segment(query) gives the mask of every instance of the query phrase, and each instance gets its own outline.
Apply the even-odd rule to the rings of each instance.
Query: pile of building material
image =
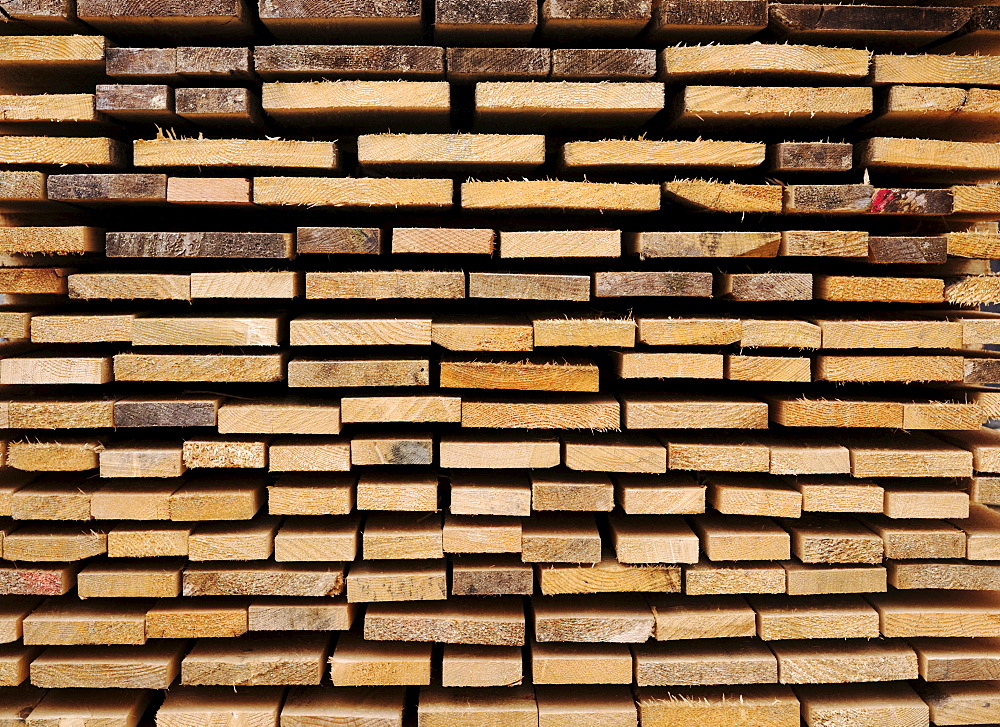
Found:
[[[1000,6],[817,5],[756,0],[378,0],[5,0],[0,8],[0,645],[0,727],[403,727],[848,727],[994,725],[1000,721],[1000,435],[983,425],[1000,414],[1000,316],[978,310],[1000,298],[990,263],[1000,248]]]

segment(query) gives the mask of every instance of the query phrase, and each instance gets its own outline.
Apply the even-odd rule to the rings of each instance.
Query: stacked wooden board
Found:
[[[0,18],[0,727],[165,727],[590,727],[863,727],[1000,723],[1000,434],[983,426],[1000,412],[1000,316],[978,308],[1000,301],[1000,277],[989,272],[1000,242],[1000,6],[821,5],[740,0],[465,0],[350,2],[319,0],[5,0]]]

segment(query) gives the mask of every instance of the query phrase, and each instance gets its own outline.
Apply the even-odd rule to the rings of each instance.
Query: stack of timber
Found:
[[[702,727],[917,727],[1000,723],[1000,434],[985,425],[1000,414],[1000,315],[980,309],[1000,301],[1000,228],[1000,9],[971,0],[874,5],[744,0],[170,0],[1,0],[0,38],[0,727]]]

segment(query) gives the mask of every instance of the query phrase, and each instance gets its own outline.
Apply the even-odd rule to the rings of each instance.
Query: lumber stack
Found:
[[[364,3],[315,0],[7,0],[0,12],[0,727],[325,727],[599,727],[862,727],[996,724],[1000,719],[1000,434],[984,425],[1000,415],[1000,316],[979,307],[1000,302],[1000,278],[989,269],[1000,248],[1000,14],[993,5],[827,5],[756,0],[449,0]]]

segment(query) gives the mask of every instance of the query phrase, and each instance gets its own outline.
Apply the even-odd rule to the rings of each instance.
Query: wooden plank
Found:
[[[432,516],[416,513],[403,513],[375,512],[368,516],[362,538],[365,560],[444,558],[441,516]]]
[[[251,520],[263,504],[264,494],[262,485],[254,479],[246,476],[228,478],[218,475],[212,477],[196,478],[189,478],[169,497],[170,520],[179,521],[234,520]]]
[[[375,228],[345,227],[298,227],[296,234],[296,250],[298,254],[308,253],[347,254],[377,254],[382,252],[382,230]]]
[[[732,380],[759,381],[786,381],[807,382],[812,380],[812,361],[808,358],[773,356],[757,356],[727,355],[725,363],[725,378]]]
[[[162,257],[272,258],[283,259],[291,257],[293,246],[293,235],[289,233],[207,232],[109,232],[106,237],[106,253],[108,257]]]
[[[9,34],[5,33],[4,41],[0,46],[0,62],[6,66],[23,67],[35,70],[50,69],[56,71],[80,70],[86,68],[99,68],[104,62],[106,39],[100,35],[53,35]],[[11,11],[15,18],[25,9],[14,6]]]
[[[585,600],[574,596],[535,596],[531,603],[536,639],[540,642],[566,642],[643,643],[652,636],[654,628],[654,615],[646,604],[624,595],[599,594],[591,596]]]
[[[221,400],[220,397],[206,396],[177,396],[160,398],[128,397],[114,401],[114,423],[116,427],[132,428],[137,427],[176,427],[215,426],[217,422],[217,414]]]
[[[61,649],[48,649],[31,663],[31,684],[45,688],[89,687],[97,689],[121,688],[138,689],[167,689],[179,673],[180,661],[184,647],[176,642],[160,642],[139,649],[134,647],[68,647]]]
[[[775,395],[766,397],[770,405],[770,416],[773,421],[784,426],[801,427],[855,427],[902,428],[903,414],[904,408],[901,402],[871,400],[833,399],[820,398],[812,399],[787,395]]]
[[[604,395],[585,396],[580,395],[570,398],[544,398],[528,399],[508,397],[495,399],[475,398],[466,398],[461,401],[461,422],[463,427],[483,427],[493,429],[523,428],[528,429],[571,429],[616,430],[621,427],[621,406],[616,398]]]
[[[738,75],[756,78],[803,79],[861,79],[869,74],[870,53],[862,50],[803,45],[748,44],[744,45],[725,45],[713,52],[709,50],[710,46],[679,46],[665,48],[661,53],[662,67],[661,77],[668,81],[687,81],[699,79],[723,79]]]
[[[173,108],[173,89],[169,86],[158,84],[97,84],[96,89],[95,108],[98,112],[120,121],[137,122],[170,123],[176,119]]]
[[[590,277],[585,275],[574,275],[519,273],[469,272],[468,297],[473,298],[585,301],[590,299]]]
[[[219,76],[235,78],[245,78],[251,76],[251,61],[249,49],[240,47],[196,46],[184,46],[176,48],[176,71],[184,77],[204,78],[209,79]]]
[[[161,346],[184,345],[223,346],[278,346],[279,328],[282,321],[280,316],[243,317],[140,317],[133,320],[131,341],[134,346]]]
[[[761,638],[767,641],[791,639],[807,639],[830,638],[842,639],[859,638],[871,639],[880,637],[879,614],[865,599],[856,595],[834,596],[799,596],[792,598],[781,596],[755,595],[747,598],[756,615],[757,627]]]
[[[531,595],[534,587],[532,566],[521,562],[513,555],[458,555],[452,557],[452,581],[451,596],[476,595]]]
[[[186,567],[183,578],[183,596],[280,596],[313,597],[339,595],[344,591],[344,569],[342,563],[330,562],[319,563],[281,564],[266,562],[260,565],[224,564],[194,564]]]
[[[964,360],[959,356],[912,356],[822,355],[815,358],[815,376],[817,380],[840,381],[958,381],[964,377]]]
[[[816,297],[823,300],[863,302],[891,302],[934,303],[943,302],[944,294],[944,282],[939,278],[894,277],[839,276],[833,275],[817,275],[815,281]]]
[[[493,254],[496,234],[493,229],[445,228],[426,228],[393,228],[392,233],[391,252],[399,253],[435,254],[439,253],[460,254]]]
[[[664,196],[671,201],[704,212],[779,214],[783,211],[783,189],[781,185],[769,184],[760,185],[716,182],[707,180],[687,179],[663,183]]]
[[[447,575],[447,561],[443,559],[434,561],[362,562],[353,565],[347,579],[347,602],[358,603],[402,601],[443,600],[448,596]]]
[[[267,462],[269,472],[335,472],[350,470],[350,444],[347,439],[339,437],[312,437],[310,438],[291,438],[274,440],[267,448]]]
[[[572,470],[604,472],[633,472],[662,473],[667,471],[666,448],[650,436],[638,435],[607,435],[567,434],[563,436],[565,465]]]
[[[274,557],[276,562],[309,562],[354,561],[360,545],[359,524],[357,517],[312,517],[308,518],[286,518],[274,539]],[[332,508],[314,508],[313,511]],[[309,508],[297,508],[304,510]]]
[[[54,385],[75,384],[103,384],[113,380],[110,357],[36,357],[21,356],[2,359],[0,363],[0,384]]]
[[[450,351],[530,351],[533,347],[533,327],[527,320],[514,317],[501,317],[477,316],[473,318],[461,317],[435,318],[432,323],[431,334],[432,342]]]
[[[879,477],[892,476],[913,477],[926,476],[955,477],[972,476],[972,453],[944,443],[925,434],[914,433],[889,437],[881,437],[878,443],[845,438],[840,441],[851,450],[852,474],[857,477]]]
[[[790,126],[816,128],[836,128],[873,113],[873,98],[871,89],[858,87],[835,87],[788,86],[782,87],[733,86],[710,86],[690,85],[685,87],[676,108],[673,124],[674,128],[728,128],[747,125]]]
[[[471,47],[469,48],[446,48],[446,70],[449,81],[461,83],[495,80],[543,80],[548,77],[551,67],[550,48],[505,48],[499,47],[485,48]]]
[[[885,720],[897,720],[917,724],[928,724],[929,711],[927,706],[908,684],[858,684],[846,689],[836,685],[809,685],[795,688],[802,702],[802,711],[808,725],[826,722],[833,724],[851,724],[870,719],[881,723]]]
[[[251,204],[251,186],[249,178],[195,178],[169,177],[167,187],[167,202],[171,204],[216,205],[238,205],[247,206]]]
[[[813,275],[809,273],[786,273],[770,272],[768,273],[741,273],[723,274],[718,281],[718,294],[737,301],[782,301],[811,300],[813,296]]]
[[[532,642],[530,650],[533,683],[537,685],[560,684],[586,685],[597,684],[630,684],[632,680],[632,658],[627,645],[612,643]]]
[[[150,701],[152,695],[146,690],[133,689],[108,692],[100,689],[69,689],[48,691],[25,719],[24,723],[30,727],[57,727],[67,721],[76,721],[84,724],[101,723],[114,727],[137,727]]]
[[[345,423],[364,423],[401,422],[412,423],[435,422],[462,422],[462,401],[458,396],[371,396],[343,397],[341,401],[341,420]]]
[[[137,600],[93,601],[84,601],[74,598],[70,601],[55,598],[47,600],[23,620],[23,641],[25,645],[70,645],[109,644],[140,645],[145,643],[146,639],[144,618],[149,605]]]
[[[651,727],[670,727],[687,724],[729,724],[751,726],[758,725],[772,727],[797,727],[800,723],[800,702],[789,687],[776,685],[742,685],[738,687],[723,687],[711,686],[699,687],[641,688],[635,693],[641,724]]]
[[[16,595],[55,596],[67,594],[76,585],[76,573],[79,567],[71,564],[59,563],[50,565],[20,565],[12,564],[0,566],[0,595]]]
[[[439,370],[439,386],[444,388],[483,389],[506,389],[540,391],[572,391],[595,392],[599,390],[597,365],[584,359],[568,360],[563,363],[538,358],[515,362],[499,360],[491,361],[463,359],[441,360]]]
[[[354,77],[361,78],[439,78],[444,76],[444,50],[439,47],[412,45],[336,45],[296,44],[292,45],[268,45],[259,47],[254,53],[254,71],[267,80],[282,79]]]
[[[474,727],[485,727],[499,720],[512,727],[533,727],[538,724],[538,711],[532,688],[525,686],[508,688],[492,687],[469,690],[450,690],[435,687],[423,690],[417,708],[419,723],[427,727],[444,727],[457,723]]]
[[[448,208],[452,206],[453,185],[451,179],[413,179],[326,177],[254,177],[253,182],[253,204],[267,205],[294,206],[300,205],[371,208]]]
[[[185,685],[209,685],[250,686],[292,684],[318,684],[321,680],[328,651],[329,634],[317,633],[273,636],[265,632],[245,635],[239,640],[206,639],[198,641],[181,663],[181,683]]]
[[[991,143],[879,137],[874,137],[863,143],[860,151],[864,163],[875,169],[900,170],[919,168],[928,172],[941,173],[960,178],[967,177],[988,179],[996,177],[1000,162]]]
[[[664,108],[664,87],[661,83],[638,82],[595,82],[573,81],[547,82],[525,81],[478,82],[475,91],[475,108],[477,120],[496,124],[513,121],[528,123],[532,126],[605,124],[609,122],[618,127],[632,127],[644,123]]]
[[[868,598],[879,614],[881,631],[885,637],[995,637],[1000,630],[996,624],[997,613],[1000,608],[1000,603],[995,596],[967,592],[963,593],[930,592],[924,593],[905,592],[891,597],[887,594],[873,595]]]
[[[358,137],[358,161],[363,166],[377,168],[406,166],[437,169],[508,169],[529,169],[545,162],[544,137],[540,135],[518,134],[366,134]]]
[[[588,80],[595,79],[606,81],[650,80],[656,76],[657,59],[655,51],[648,49],[629,48],[625,49],[593,49],[557,48],[552,50],[552,67],[550,77],[554,80]]]
[[[784,319],[755,319],[740,320],[740,342],[743,347],[766,347],[819,348],[821,344],[821,331],[818,325],[805,321]]]
[[[68,276],[68,294],[71,299],[97,299],[120,300],[144,299],[167,300],[191,300],[190,276],[185,274],[137,273],[76,273]]]
[[[429,81],[330,80],[319,82],[265,82],[262,87],[262,105],[265,112],[277,121],[285,123],[315,125],[332,122],[348,123],[366,120],[368,126],[377,119],[384,124],[390,123],[441,122],[445,120],[450,109],[449,85],[445,82]]]
[[[774,655],[763,642],[745,639],[720,641],[702,639],[670,643],[655,643],[633,647],[635,663],[635,682],[638,687],[659,686],[702,686],[728,684],[747,684],[776,683],[778,679],[778,664]]]
[[[853,166],[853,144],[839,142],[780,142],[769,147],[768,152],[771,170],[782,172],[828,172],[849,171]]]
[[[488,600],[466,597],[451,598],[446,601],[436,601],[390,604],[372,604],[366,608],[363,638],[370,640],[414,641],[430,641],[449,643],[520,646],[525,643],[525,619],[521,600],[512,595]]]
[[[585,230],[573,231],[500,232],[500,258],[620,257],[621,253],[621,232],[609,230]]]
[[[699,549],[698,539],[683,519],[676,515],[643,515],[627,517],[614,516],[611,521],[612,542],[619,562],[627,564],[662,563],[694,563],[698,561]]]
[[[593,289],[595,298],[640,296],[645,297],[712,297],[713,273],[702,272],[639,271],[626,271],[622,272],[594,272]]]
[[[962,562],[905,561],[888,563],[889,582],[898,589],[907,589],[926,588],[952,590],[996,590],[996,585],[1000,580],[1000,571],[994,565]]]
[[[649,258],[728,257],[772,257],[777,256],[781,237],[780,233],[758,232],[639,232],[626,235],[629,251],[643,259]],[[727,209],[726,190],[709,189],[706,204],[713,205],[716,211],[741,211],[738,209]],[[734,191],[732,196],[738,206],[743,195]],[[686,189],[685,194],[697,190]],[[780,211],[780,201],[778,208],[772,211]],[[668,182],[664,186],[675,184]],[[684,182],[685,185],[696,184]]]
[[[7,425],[11,428],[36,429],[92,428],[104,428],[113,426],[112,409],[113,401],[101,399],[10,401],[7,408]]]
[[[349,271],[336,273],[306,272],[306,297],[312,299],[456,299],[465,297],[465,274],[460,271],[449,272],[396,270],[398,271]]]
[[[966,550],[966,536],[959,530],[948,523],[922,519],[905,519],[895,520],[879,515],[866,515],[859,518],[862,523],[880,537],[883,541],[886,558],[895,559],[939,558],[964,558]]]
[[[599,213],[607,212],[624,213],[654,212],[660,210],[660,191],[657,185],[633,183],[574,181],[525,180],[521,181],[495,181],[489,182],[467,181],[461,183],[461,205],[463,209],[476,210],[512,210],[535,211],[566,210]]]
[[[0,95],[0,109],[3,113],[4,122],[16,124],[23,123],[75,122],[96,122],[104,119],[99,112],[105,110],[96,108],[94,94],[32,94]]]
[[[185,523],[145,523],[130,525],[117,525],[108,532],[108,556],[113,558],[132,557],[158,557],[187,555],[187,540],[192,527]]]
[[[666,433],[658,436],[668,450],[668,465],[671,470],[738,472],[768,472],[770,468],[770,449],[754,439],[737,437],[723,433],[705,432],[694,435],[686,435],[682,433]],[[765,489],[769,489],[761,478],[745,477],[741,475],[738,480],[750,486],[758,482]],[[724,482],[727,478],[713,476],[704,481],[712,483]],[[713,491],[712,497],[719,505],[722,501],[718,499],[719,492]],[[786,499],[775,493],[776,498],[782,500]]]
[[[633,395],[623,397],[624,426],[629,429],[660,428],[668,429],[709,428],[767,428],[767,405],[757,400],[737,397],[726,399],[713,396],[696,395],[686,396],[646,395]]]
[[[623,564],[609,552],[605,552],[597,564],[540,564],[536,566],[539,585],[542,593],[546,595],[593,593],[675,593],[681,590],[681,569],[679,565],[657,564]],[[553,683],[538,681],[537,671],[535,677],[536,683]]]
[[[16,267],[0,271],[0,292],[7,294],[39,294],[64,295],[67,291],[67,279],[74,271],[61,268],[34,268]]]
[[[593,515],[577,514],[568,515],[536,515],[522,523],[522,539],[521,560],[526,563],[598,563],[601,559],[601,539]]]
[[[768,25],[767,6],[758,0],[738,0],[737,5],[732,5],[732,0],[707,0],[693,5],[685,4],[657,3],[653,10],[653,19],[646,37],[658,42],[695,39],[736,41],[745,39],[764,29]]]
[[[79,19],[103,32],[133,34],[150,33],[150,26],[183,36],[189,34],[208,39],[245,38],[250,32],[246,8],[243,4],[234,0],[212,0],[200,6],[169,11],[157,5],[134,4],[120,0],[83,0],[77,4],[77,15]]]
[[[863,43],[883,43],[910,46],[919,46],[957,31],[970,18],[969,9],[945,7],[926,8],[911,6],[893,6],[891,12],[886,12],[884,7],[826,5],[825,4],[776,4],[769,8],[770,27],[780,37],[796,40],[837,43],[842,42],[847,38]]]
[[[246,721],[250,724],[271,725],[278,723],[284,696],[284,689],[276,687],[266,687],[237,689],[233,687],[192,687],[178,686],[168,691],[162,704],[156,711],[156,722],[164,727],[185,727],[190,724],[210,723],[222,720]]]
[[[584,317],[564,318],[538,316],[532,318],[533,346],[578,346],[593,347],[598,346],[631,347],[635,345],[636,331],[636,322],[629,318]]]
[[[488,435],[441,435],[439,446],[440,463],[442,467],[451,468],[486,469],[521,468],[544,468],[557,466],[561,461],[561,449],[559,439],[552,436],[525,436],[521,435],[507,436],[499,432],[492,432]]]
[[[4,136],[0,143],[0,163],[15,165],[84,165],[96,167],[122,167],[123,147],[115,140],[104,137],[56,137],[34,136]]]
[[[338,641],[330,661],[332,681],[335,687],[429,685],[431,674],[431,644],[372,642],[362,640],[351,634],[344,634]]]
[[[219,638],[239,636],[247,632],[247,604],[242,601],[226,601],[208,598],[195,600],[184,598],[173,598],[156,603],[146,614],[146,633],[150,638],[165,639]]]
[[[996,639],[963,638],[953,639],[919,638],[910,642],[918,656],[921,677],[929,682],[979,680],[990,680],[995,678],[999,665],[997,648],[1000,644]]]
[[[748,475],[725,472],[712,474],[705,477],[708,483],[707,502],[722,514],[749,515],[758,515],[772,517],[800,517],[802,512],[802,495],[798,490],[784,480]]]
[[[653,514],[695,514],[705,512],[706,486],[689,474],[672,472],[659,476],[616,476],[616,498],[625,513],[630,515]]]
[[[838,231],[806,231],[785,231],[781,233],[781,241],[780,254],[784,256],[855,257],[867,257],[869,253],[869,234],[864,232]]]
[[[119,354],[114,357],[114,376],[117,381],[222,381],[265,382],[278,381],[283,378],[284,359],[282,354],[253,355],[249,354]],[[0,361],[0,374],[4,364]]]
[[[310,141],[235,139],[180,139],[164,137],[151,140],[134,140],[134,164],[138,167],[230,167],[263,166],[281,168],[335,169],[338,165],[338,151],[334,142]]]
[[[357,435],[351,439],[350,448],[351,464],[360,466],[369,465],[411,465],[432,464],[434,452],[434,438],[429,434],[387,434]]]
[[[872,481],[856,480],[846,477],[814,476],[796,477],[794,485],[802,495],[802,509],[807,512],[831,512],[882,513],[884,500],[884,489]],[[849,452],[845,452],[846,456],[846,467],[843,471],[848,474],[850,467]]]
[[[866,593],[885,592],[887,588],[887,569],[883,566],[861,565],[829,565],[801,564],[793,561],[782,564],[787,576],[787,594],[796,596],[807,595],[852,593]]]
[[[563,144],[561,162],[567,169],[586,168],[636,169],[654,166],[658,168],[683,167],[733,169],[748,169],[756,167],[763,163],[766,148],[764,144],[738,141],[689,140],[626,140],[574,141]]]
[[[873,59],[872,68],[872,83],[877,84],[940,85],[977,85],[996,86],[1000,85],[1000,67],[994,58],[988,56],[915,54],[911,55],[893,54],[876,54]]]
[[[290,690],[281,708],[281,718],[288,727],[307,727],[319,720],[346,721],[359,718],[369,721],[373,727],[403,727],[403,715],[405,703],[405,690],[398,687],[371,687],[363,689],[320,687],[295,687]],[[277,720],[277,711],[273,719]]]
[[[520,553],[522,548],[522,535],[521,520],[514,518],[483,515],[477,516],[466,516],[446,515],[443,530],[443,548],[445,553]],[[465,564],[464,568],[467,573],[473,569],[471,565]]]
[[[638,342],[654,345],[726,345],[739,342],[741,338],[741,328],[739,319],[723,318],[639,318],[638,323]]]
[[[195,299],[228,298],[263,299],[300,297],[303,293],[302,277],[295,271],[280,271],[278,272],[236,272],[218,273],[192,272],[190,279],[191,297]]]
[[[296,318],[290,321],[290,342],[292,346],[319,345],[429,345],[431,341],[431,319],[402,317],[395,318],[362,317],[364,318]]]
[[[442,687],[471,687],[518,686],[522,681],[522,654],[519,648],[500,646],[448,645],[443,648],[441,667],[442,671]]]
[[[658,641],[674,641],[684,639],[731,638],[755,636],[757,632],[756,613],[741,596],[736,595],[696,598],[678,595],[653,596],[647,599],[655,618],[654,638]]]
[[[197,526],[188,538],[189,548],[188,557],[190,561],[266,560],[273,554],[275,534],[278,528],[279,519],[265,517],[246,523],[204,523]]]
[[[767,560],[787,560],[790,556],[790,538],[788,533],[768,518],[756,516],[745,516],[739,519],[725,518],[718,515],[697,515],[692,520],[692,525],[700,540],[700,548],[708,559],[714,561]]]
[[[388,7],[375,6],[361,2],[333,4],[324,0],[303,3],[286,0],[266,0],[259,8],[259,15],[265,26],[281,40],[298,40],[359,34],[363,36],[392,37],[419,35],[421,27],[421,7],[419,3],[408,0]]]
[[[917,655],[903,640],[850,640],[832,643],[825,648],[818,649],[807,641],[792,640],[771,642],[769,646],[777,657],[780,680],[786,684],[803,684],[891,681],[917,678]]]
[[[449,44],[473,41],[477,43],[516,43],[528,40],[536,29],[538,21],[538,6],[528,0],[505,0],[495,3],[462,3],[451,0],[437,0],[435,4],[434,36],[437,41]]]

